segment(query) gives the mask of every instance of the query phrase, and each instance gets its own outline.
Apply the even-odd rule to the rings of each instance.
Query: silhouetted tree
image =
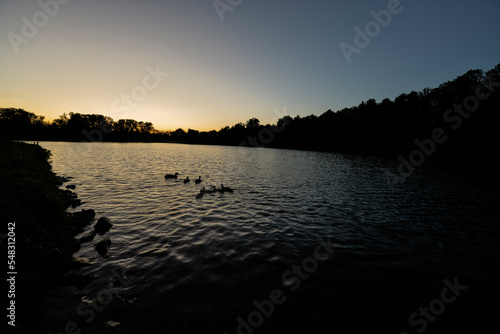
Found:
[[[260,121],[256,118],[250,118],[246,123],[245,127],[248,129],[253,129],[259,127],[260,123]]]
[[[314,115],[292,117],[287,115],[279,119],[275,125],[261,125],[257,118],[251,118],[244,123],[237,123],[230,127],[226,126],[217,131],[199,131],[189,128],[187,132],[180,128],[172,132],[155,130],[152,123],[130,119],[121,119],[115,122],[112,118],[96,114],[64,113],[50,124],[44,122],[44,118],[22,109],[14,108],[0,108],[0,135],[5,138],[22,139],[36,139],[90,140],[85,134],[95,130],[101,130],[103,141],[165,141],[233,145],[253,145],[258,138],[261,130],[268,128],[273,134],[273,140],[264,144],[271,147],[333,151],[357,151],[398,153],[415,149],[414,139],[429,138],[434,129],[441,128],[447,131],[448,141],[439,147],[438,154],[445,155],[468,155],[497,156],[500,133],[496,128],[500,121],[500,89],[497,85],[500,80],[500,64],[488,71],[471,70],[432,89],[427,87],[422,90],[401,94],[393,99],[386,98],[379,102],[374,99],[369,99],[356,106],[335,111],[329,110],[318,116]],[[455,117],[453,127],[446,117],[456,105],[469,103],[461,119]]]
[[[39,135],[44,125],[44,116],[37,116],[36,114],[17,108],[0,108],[0,135],[5,138],[19,139],[26,138],[31,138],[37,135]]]

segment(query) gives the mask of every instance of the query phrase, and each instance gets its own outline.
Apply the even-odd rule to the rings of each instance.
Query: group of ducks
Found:
[[[207,190],[204,186],[196,196],[197,199],[202,198],[204,194],[208,193],[208,194],[217,192],[222,193],[226,192],[233,193],[232,189],[221,184],[219,189],[215,186],[212,186],[212,190]],[[179,173],[175,172],[177,173],[172,174],[168,174],[164,175],[165,179],[177,179]],[[200,178],[196,179],[195,178],[195,183],[198,184],[202,182],[201,176],[198,177]],[[184,185],[185,184],[191,181],[187,176],[183,181]]]

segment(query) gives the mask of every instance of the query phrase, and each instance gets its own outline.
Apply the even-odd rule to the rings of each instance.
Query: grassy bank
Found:
[[[7,227],[10,221],[15,223],[15,269],[17,273],[15,294],[16,312],[16,324],[17,330],[30,322],[30,315],[35,314],[42,294],[52,284],[58,281],[62,274],[66,271],[72,258],[72,254],[79,249],[80,244],[74,237],[81,229],[73,223],[66,211],[71,201],[71,193],[60,189],[57,183],[49,162],[50,152],[39,146],[20,142],[0,141],[0,217],[3,235],[8,232]],[[6,271],[2,270],[2,291],[6,292],[9,288],[6,283]],[[2,236],[2,253],[7,255],[7,238]]]

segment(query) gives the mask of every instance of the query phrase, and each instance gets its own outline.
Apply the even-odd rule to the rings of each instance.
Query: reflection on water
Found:
[[[65,311],[74,310],[83,295],[93,296],[113,280],[113,273],[125,271],[130,284],[113,288],[126,299],[137,298],[118,318],[126,332],[179,333],[238,332],[238,317],[244,319],[257,308],[253,302],[269,299],[272,290],[281,290],[286,301],[275,307],[271,316],[265,318],[255,331],[276,333],[300,329],[304,332],[369,333],[382,333],[417,330],[408,323],[409,315],[439,296],[444,280],[456,277],[470,288],[426,331],[448,329],[474,323],[496,320],[500,290],[496,283],[499,258],[499,179],[491,166],[459,167],[429,162],[411,177],[391,187],[385,172],[397,169],[396,159],[300,151],[172,144],[118,143],[73,143],[45,142],[39,144],[52,151],[52,165],[59,175],[72,176],[78,195],[86,203],[76,210],[91,208],[114,221],[113,229],[95,240],[109,236],[113,242],[106,258],[100,257],[90,244],[85,244],[77,255],[89,258],[95,264],[80,270],[82,274],[96,276],[82,291],[75,291],[51,317],[63,325]],[[328,259],[308,268],[311,272],[293,272],[293,268],[312,256],[319,243],[318,238],[331,241],[333,250]],[[201,187],[222,184],[234,188],[234,193],[205,194],[200,200],[195,198]],[[200,184],[181,182],[187,175],[193,180],[200,175],[204,181]],[[164,179],[164,173],[180,173],[178,180]]]

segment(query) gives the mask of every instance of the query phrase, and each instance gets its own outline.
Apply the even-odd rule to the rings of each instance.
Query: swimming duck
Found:
[[[187,178],[183,180],[184,185],[185,184],[189,182],[190,182],[190,181],[189,177],[185,177]]]
[[[233,193],[233,190],[232,189],[228,187],[224,187],[222,183],[221,185],[220,190],[220,192],[224,193],[222,192],[228,192]]]
[[[214,193],[216,192],[216,188],[215,186],[211,186],[213,187],[212,190],[209,190],[205,189],[205,187],[202,188],[204,189],[202,189],[204,193],[208,193],[209,194]]]
[[[202,182],[201,177],[200,175],[198,180],[197,178],[195,181],[196,184],[198,184]]]
[[[176,172],[175,174],[167,174],[164,176],[166,180],[167,179],[177,179],[177,176],[180,174]]]
[[[200,193],[197,194],[196,197],[198,199],[202,198],[204,194],[204,189],[202,189],[201,188]]]

